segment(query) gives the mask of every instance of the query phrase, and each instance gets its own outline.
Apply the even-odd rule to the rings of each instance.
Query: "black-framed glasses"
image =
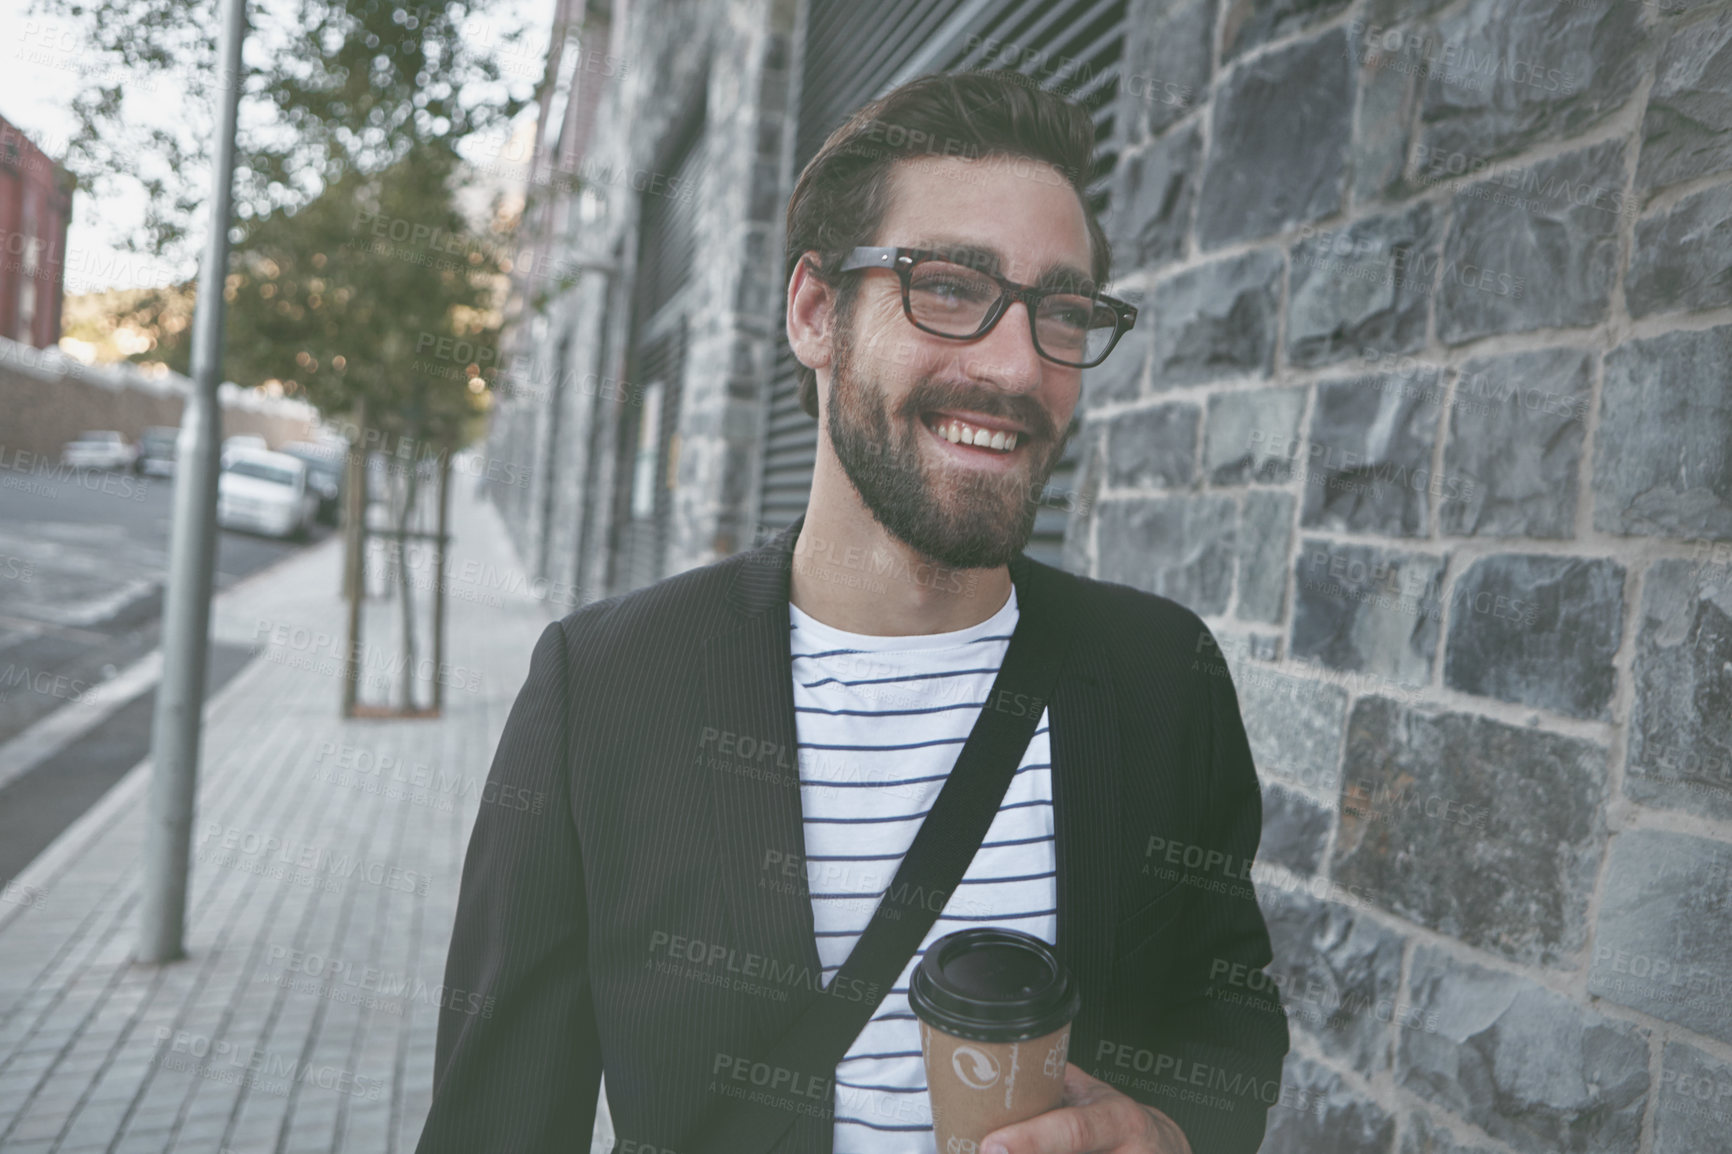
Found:
[[[1069,367],[1090,368],[1100,364],[1134,323],[1138,310],[1127,303],[1102,293],[1077,291],[1074,287],[1039,287],[1020,284],[967,263],[954,252],[892,246],[860,246],[852,250],[838,268],[842,272],[880,267],[895,272],[900,279],[905,315],[917,328],[937,336],[961,340],[977,339],[990,331],[1016,301],[1022,301],[1030,314],[1034,348],[1044,358]]]

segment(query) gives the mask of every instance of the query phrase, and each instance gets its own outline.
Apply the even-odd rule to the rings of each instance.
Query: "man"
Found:
[[[917,79],[858,112],[807,166],[789,203],[787,329],[820,438],[807,514],[766,545],[577,611],[542,635],[490,772],[499,789],[546,796],[542,813],[483,805],[465,863],[445,985],[480,995],[441,1010],[433,1100],[420,1151],[575,1151],[588,1140],[602,1071],[621,1153],[689,1149],[720,1103],[785,1076],[758,1060],[808,1003],[820,996],[865,998],[877,1006],[831,1077],[805,1080],[812,1102],[773,1149],[790,1154],[935,1150],[919,1042],[905,992],[918,952],[890,990],[838,989],[832,980],[868,921],[982,709],[1027,595],[1063,603],[1069,647],[1053,691],[984,841],[925,939],[983,923],[1020,929],[1050,942],[1082,988],[1061,1107],[989,1135],[983,1154],[1254,1154],[1289,1044],[1285,1016],[1266,976],[1270,942],[1247,878],[1260,834],[1260,794],[1230,681],[1197,657],[1214,639],[1196,615],[1159,596],[1067,574],[1022,556],[1040,494],[1062,451],[1086,365],[1100,363],[1135,313],[1099,291],[1109,266],[1106,239],[1082,197],[1094,132],[1082,108],[993,73]]]

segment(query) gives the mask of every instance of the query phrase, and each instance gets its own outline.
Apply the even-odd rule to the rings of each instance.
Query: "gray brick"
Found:
[[[1406,686],[1428,684],[1437,647],[1442,605],[1438,597],[1445,559],[1411,552],[1306,539],[1295,562],[1294,609],[1290,648],[1294,658],[1315,660],[1332,669],[1373,674]]]
[[[1228,0],[1222,39],[1222,57],[1226,62],[1253,48],[1326,21],[1348,6],[1349,0]]]
[[[1337,1072],[1290,1051],[1285,1064],[1281,1099],[1268,1115],[1266,1136],[1258,1154],[1381,1154],[1389,1154],[1394,1143],[1395,1119],[1377,1102],[1354,1091]]]
[[[1440,407],[1429,394],[1401,388],[1393,376],[1377,376],[1319,383],[1305,451],[1307,460],[1301,522],[1304,527],[1373,532],[1410,537],[1427,534],[1434,488],[1440,497],[1449,495],[1451,488],[1430,470]]]
[[[1197,436],[1201,413],[1198,406],[1188,403],[1175,403],[1134,410],[1114,417],[1106,424],[1107,448],[1107,484],[1114,488],[1178,488],[1193,485],[1197,475]]]
[[[1732,325],[1704,330],[1676,332],[1623,344],[1606,355],[1593,475],[1595,528],[1611,533],[1732,539],[1732,391],[1724,386],[1732,376]]]
[[[1202,151],[1202,135],[1194,125],[1178,131],[1122,158],[1117,167],[1109,226],[1114,240],[1114,261],[1126,270],[1142,268],[1182,256],[1196,195]]]
[[[1492,334],[1597,324],[1606,316],[1617,269],[1619,237],[1618,199],[1624,186],[1624,141],[1614,140],[1549,159],[1463,188],[1455,195],[1452,225],[1443,247],[1435,321],[1439,338],[1452,345]]]
[[[1445,458],[1445,476],[1474,479],[1473,487],[1458,486],[1456,499],[1443,499],[1438,507],[1441,533],[1466,536],[1568,538],[1574,535],[1581,450],[1585,435],[1584,417],[1591,402],[1593,358],[1583,350],[1558,348],[1470,360],[1461,367],[1451,407]]]
[[[1428,148],[1446,153],[1461,151],[1477,157],[1501,156],[1540,142],[1566,139],[1609,117],[1632,97],[1650,55],[1640,6],[1620,0],[1588,0],[1562,7],[1538,0],[1473,0],[1437,21],[1419,54],[1431,61],[1422,98],[1423,142]]]
[[[1669,1041],[1663,1046],[1660,1082],[1656,1094],[1654,1154],[1696,1154],[1722,1145],[1732,1124],[1732,1066],[1685,1042]]]
[[[1586,945],[1588,905],[1605,838],[1604,821],[1606,750],[1593,743],[1462,713],[1432,713],[1404,709],[1388,698],[1368,697],[1357,702],[1348,723],[1341,816],[1333,850],[1332,877],[1365,890],[1380,907],[1470,945],[1526,964],[1562,966]]]
[[[1295,501],[1290,493],[1256,490],[1245,495],[1239,539],[1240,545],[1238,596],[1235,614],[1239,619],[1272,623],[1279,621],[1284,608]]]
[[[1301,891],[1275,909],[1267,919],[1274,957],[1268,972],[1279,984],[1291,1028],[1311,1034],[1326,1056],[1369,1078],[1390,1068],[1389,1022],[1402,1018],[1393,1009],[1401,1001],[1402,937],[1346,907],[1314,899]]]
[[[1146,312],[1153,351],[1152,386],[1157,390],[1239,375],[1268,375],[1273,366],[1282,257],[1273,250],[1259,250],[1185,271],[1158,284],[1151,294]]]
[[[1622,640],[1624,568],[1613,561],[1544,555],[1500,555],[1477,560],[1458,579],[1452,601],[1444,671],[1445,684],[1454,689],[1594,720],[1611,720],[1610,703],[1616,687],[1615,658]]]
[[[1345,360],[1370,347],[1401,354],[1423,345],[1440,231],[1431,203],[1422,202],[1398,214],[1366,217],[1332,231],[1303,227],[1292,252],[1287,327],[1287,359],[1296,366],[1317,366]]]
[[[1233,498],[1221,496],[1186,496],[1111,501],[1101,504],[1098,537],[1100,578],[1167,596],[1205,617],[1225,612],[1232,578],[1236,523]],[[1185,542],[1182,552],[1172,549],[1173,542]]]
[[[1263,823],[1256,860],[1276,863],[1303,875],[1314,875],[1320,865],[1332,822],[1332,811],[1300,793],[1272,783],[1265,775],[1262,788]]]
[[[1198,239],[1204,248],[1277,233],[1295,224],[1324,218],[1341,208],[1346,183],[1351,114],[1355,103],[1355,81],[1344,32],[1338,30],[1267,53],[1237,69],[1217,87],[1212,117],[1215,132],[1198,210]]]
[[[1732,938],[1732,905],[1726,898],[1732,887],[1732,847],[1722,841],[1656,830],[1625,830],[1612,844],[1596,926],[1588,992],[1722,1041],[1732,1041],[1732,952],[1725,947]]]
[[[1631,315],[1638,317],[1658,312],[1712,309],[1732,304],[1732,183],[1703,190],[1683,199],[1667,211],[1638,222],[1626,284],[1626,299]]]
[[[1409,987],[1415,1010],[1436,1016],[1437,1032],[1403,1030],[1398,1045],[1397,1076],[1400,1086],[1457,1114],[1524,1154],[1575,1154],[1636,1150],[1649,1089],[1647,1032],[1639,1027],[1610,1019],[1522,977],[1455,960],[1438,948],[1420,946],[1415,950]]]
[[[1634,800],[1732,820],[1732,568],[1675,559],[1656,562],[1645,576],[1632,677],[1634,685],[1623,791]]]
[[[1341,744],[1346,718],[1347,691],[1318,681],[1264,669],[1253,669],[1245,676],[1234,676],[1241,714],[1259,777],[1264,781],[1311,790],[1332,798],[1339,792]]]
[[[1348,24],[1354,59],[1369,65],[1360,70],[1358,86],[1357,130],[1351,146],[1353,173],[1353,199],[1356,204],[1368,203],[1400,191],[1411,138],[1411,129],[1418,100],[1417,69],[1398,57],[1366,50],[1357,38],[1356,21]],[[1373,19],[1372,26],[1380,26],[1388,21]]]
[[[1637,186],[1649,190],[1732,168],[1732,67],[1732,12],[1722,8],[1708,19],[1692,21],[1674,30],[1658,61],[1655,81],[1649,93],[1641,131],[1641,148],[1636,175]],[[1691,4],[1686,0],[1679,6],[1709,8],[1708,4]]]
[[[1215,0],[1184,0],[1174,3],[1147,1],[1133,7],[1127,22],[1127,42],[1120,78],[1120,114],[1126,127],[1126,139],[1135,142],[1161,132],[1197,107],[1206,96],[1211,77],[1216,9]]]
[[[1233,485],[1247,482],[1282,483],[1292,478],[1292,451],[1305,401],[1305,390],[1293,388],[1270,388],[1216,393],[1209,397],[1204,452],[1204,465],[1210,485]]]

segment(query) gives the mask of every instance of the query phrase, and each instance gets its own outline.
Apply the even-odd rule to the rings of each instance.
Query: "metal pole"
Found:
[[[165,594],[162,675],[155,702],[151,749],[153,763],[143,864],[143,885],[136,961],[159,964],[182,957],[191,829],[196,791],[216,529],[215,514],[221,423],[219,402],[225,283],[228,264],[235,130],[241,75],[241,49],[245,28],[245,0],[223,0],[217,109],[218,118],[207,241],[199,273],[190,391],[178,440],[169,576]]]

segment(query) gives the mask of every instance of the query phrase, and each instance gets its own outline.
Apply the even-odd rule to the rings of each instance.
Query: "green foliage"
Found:
[[[530,101],[510,93],[488,48],[517,45],[524,35],[451,0],[415,6],[382,0],[251,0],[241,76],[218,75],[219,0],[33,0],[32,9],[84,30],[89,83],[72,101],[79,126],[65,161],[84,187],[105,194],[132,180],[149,195],[145,226],[121,244],[169,261],[193,258],[202,233],[219,88],[239,82],[241,99],[235,170],[235,232],[228,282],[224,377],[249,386],[274,379],[329,414],[352,412],[356,399],[366,397],[369,424],[418,439],[454,445],[465,439],[485,398],[470,391],[468,366],[416,355],[447,336],[496,345],[492,299],[500,237],[474,237],[454,204],[451,187],[461,141],[480,131],[501,131]],[[168,102],[180,115],[173,128],[135,124],[140,96],[158,111]],[[183,365],[190,331],[178,330],[166,354]],[[158,332],[160,318],[140,316],[138,326]],[[475,19],[491,20],[486,36],[475,36]]]
[[[251,227],[243,251],[237,251],[225,291],[228,304],[226,369],[235,380],[282,379],[289,393],[302,396],[326,413],[350,412],[359,397],[366,396],[369,424],[422,441],[460,443],[468,423],[481,412],[481,397],[469,388],[472,366],[436,354],[455,337],[483,346],[497,343],[489,307],[499,269],[496,242],[471,236],[447,189],[457,159],[438,145],[427,145],[376,176],[343,178],[298,212],[280,211]]]

